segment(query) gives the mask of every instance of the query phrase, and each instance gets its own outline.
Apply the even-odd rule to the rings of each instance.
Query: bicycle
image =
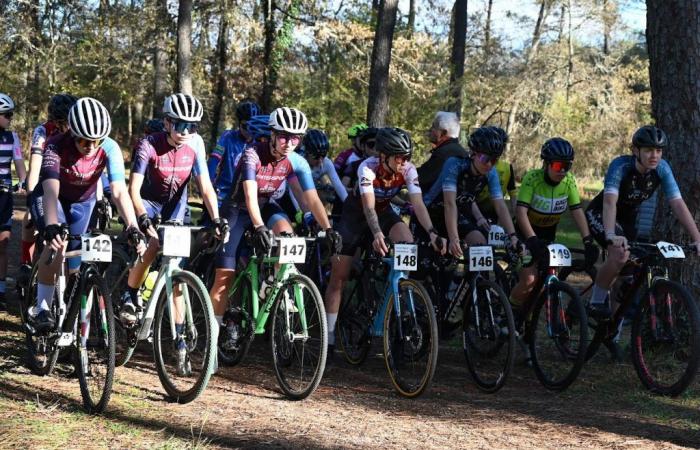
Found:
[[[26,344],[28,349],[28,364],[31,371],[37,375],[46,376],[54,370],[61,348],[75,347],[74,363],[79,381],[84,408],[90,413],[99,413],[105,410],[111,395],[115,364],[114,316],[110,297],[98,267],[98,263],[111,261],[112,251],[112,237],[100,234],[69,235],[67,226],[63,225],[63,239],[81,239],[82,249],[65,252],[65,258],[81,257],[81,266],[77,273],[69,275],[67,284],[64,263],[57,278],[52,311],[57,320],[54,329],[39,334],[28,321],[29,308],[36,302],[38,265],[34,265],[22,305]],[[53,251],[46,264],[50,264],[55,255]]]
[[[537,281],[532,292],[522,305],[523,314],[516,322],[516,327],[529,353],[528,362],[532,364],[536,376],[542,385],[548,389],[558,391],[564,390],[575,381],[585,362],[588,339],[587,317],[585,307],[578,294],[569,284],[559,279],[557,273],[560,268],[570,267],[572,263],[572,253],[563,245],[554,243],[547,246],[548,251],[547,256],[538,262],[538,272]],[[508,295],[517,278],[518,266],[522,258],[507,254],[502,256],[505,268],[498,264],[494,266],[497,281]]]
[[[622,280],[611,295],[619,305],[610,318],[597,320],[589,317],[589,324],[595,331],[586,356],[588,360],[594,356],[602,344],[608,346],[616,337],[626,316],[635,307],[631,331],[632,359],[635,370],[645,388],[656,394],[675,397],[681,394],[693,381],[700,365],[700,312],[692,296],[685,287],[669,279],[668,260],[685,258],[684,250],[694,251],[694,246],[683,246],[661,241],[655,244],[636,242],[628,243],[631,253],[630,259],[620,272]],[[585,289],[593,287],[591,282]]]
[[[137,322],[124,324],[120,319],[116,319],[119,340],[118,365],[127,364],[140,340],[152,342],[155,364],[161,384],[170,398],[183,405],[195,400],[206,388],[214,368],[218,328],[208,292],[199,277],[190,271],[180,269],[181,259],[190,256],[191,232],[202,228],[181,226],[177,224],[158,225],[161,261],[151,295],[145,305],[137,305]],[[125,289],[129,269],[128,258],[120,248],[115,253],[120,263],[111,265],[105,272],[105,278],[109,280],[112,292],[117,295]],[[115,305],[115,314],[118,318],[119,305]]]
[[[318,238],[274,236],[271,251],[261,256],[254,247],[245,269],[238,274],[229,292],[229,308],[223,320],[235,321],[238,331],[235,345],[225,346],[219,345],[219,354],[222,362],[228,365],[236,365],[245,357],[249,350],[255,335],[265,333],[268,318],[272,316],[270,327],[271,337],[270,341],[275,375],[279,385],[285,395],[294,400],[304,399],[314,392],[321,380],[325,369],[327,350],[327,327],[325,310],[321,296],[315,284],[306,276],[299,273],[295,265],[304,263],[306,259],[307,243]],[[267,284],[263,299],[260,298],[259,274],[263,274]],[[245,239],[250,243],[251,233],[247,232]],[[276,255],[271,254],[276,249]]]
[[[433,304],[428,293],[420,281],[409,279],[409,273],[418,269],[418,246],[414,244],[388,244],[390,251],[388,256],[382,257],[372,251],[365,251],[361,261],[361,267],[356,269],[356,282],[350,286],[341,304],[336,327],[339,345],[349,363],[360,364],[365,360],[371,347],[373,337],[381,337],[383,342],[383,356],[393,386],[400,395],[410,398],[417,397],[427,390],[431,383],[436,369],[438,352],[438,327]]]

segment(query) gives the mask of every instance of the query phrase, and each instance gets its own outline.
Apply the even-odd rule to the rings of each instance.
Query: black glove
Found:
[[[103,198],[96,203],[96,208],[99,214],[105,214],[108,209],[109,205],[109,201],[105,198]]]
[[[515,245],[512,244],[510,239],[507,239],[505,248],[508,260],[512,262],[517,260],[520,255],[522,254],[525,247],[523,243],[518,239]]]
[[[338,254],[342,249],[342,236],[335,230],[331,228],[325,229],[325,240],[328,246],[331,250],[333,254]]]
[[[545,242],[541,240],[536,236],[531,237],[526,239],[525,244],[531,255],[534,260],[539,260],[544,257],[547,253],[547,248]]]
[[[219,234],[218,238],[225,241],[230,229],[227,219],[223,218],[217,218],[213,220],[213,222],[215,228]]]
[[[145,235],[136,227],[130,226],[126,231],[127,240],[128,244],[132,247],[137,247],[139,243],[143,242],[145,245],[146,241]]]
[[[139,216],[137,220],[138,224],[140,230],[145,233],[153,224],[151,220],[146,213],[145,213],[140,216]]]
[[[65,239],[68,229],[65,224],[53,224],[45,227],[43,234],[45,242],[49,245],[58,235],[61,239]]]
[[[271,234],[267,227],[262,225],[254,229],[253,241],[253,245],[259,254],[264,254],[268,253],[272,246],[272,239]]]
[[[599,248],[594,241],[592,237],[589,235],[583,238],[584,248],[584,254],[586,267],[591,267],[597,262],[599,255]]]

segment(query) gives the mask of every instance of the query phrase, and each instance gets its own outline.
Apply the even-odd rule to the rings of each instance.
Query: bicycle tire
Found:
[[[252,294],[252,286],[250,281],[246,276],[246,279],[241,281],[241,285],[239,289],[241,306],[238,308],[229,306],[228,314],[232,319],[239,321],[240,331],[242,334],[238,349],[230,350],[222,348],[221,343],[221,334],[217,347],[219,363],[226,366],[234,366],[240,363],[247,355],[255,336],[255,324],[253,318],[249,316],[252,312]],[[230,306],[233,299],[229,297],[229,304]]]
[[[700,314],[698,307],[690,293],[680,284],[670,280],[658,279],[652,286],[651,290],[645,291],[642,302],[635,315],[632,326],[633,362],[636,371],[643,385],[650,391],[656,394],[674,397],[680,395],[692,383],[700,365]],[[679,377],[673,377],[670,382],[665,383],[656,376],[654,368],[650,367],[649,360],[653,354],[655,347],[667,347],[668,342],[649,342],[657,338],[644,332],[643,321],[649,315],[650,301],[650,294],[654,291],[655,299],[661,298],[658,294],[670,291],[674,293],[673,299],[678,299],[672,306],[676,306],[674,313],[684,310],[688,313],[685,317],[674,314],[669,319],[667,306],[657,300],[657,310],[664,316],[656,318],[656,333],[667,333],[671,332],[673,340],[670,355],[672,360],[685,362],[685,367]],[[682,351],[675,345],[679,338],[687,338],[689,350]],[[688,330],[678,330],[681,324],[689,325]],[[665,368],[669,368],[668,357],[661,366]],[[672,330],[668,329],[670,323],[675,324]],[[667,334],[661,340],[668,340]]]
[[[364,276],[353,281],[351,286],[346,285],[348,294],[342,300],[336,324],[336,342],[343,353],[345,360],[352,365],[360,365],[365,361],[369,353],[372,341],[370,329],[372,325],[372,318],[368,306],[370,299],[361,294],[368,291],[364,284],[368,278]]]
[[[555,280],[549,286],[549,290],[555,300],[557,311],[551,316],[555,319],[551,324],[547,318],[547,314],[545,288],[535,303],[529,320],[527,324],[526,339],[529,345],[532,363],[536,376],[542,385],[548,389],[555,391],[562,391],[569,387],[577,378],[586,360],[588,341],[588,320],[584,305],[577,293],[568,283]],[[568,368],[561,370],[553,367],[557,361],[563,361]],[[561,293],[568,295],[568,301],[564,306]],[[546,350],[546,344],[554,343],[554,350]],[[552,337],[549,330],[557,331],[557,338]],[[545,316],[540,320],[542,312]]]
[[[182,404],[188,403],[196,399],[206,388],[215,363],[216,341],[218,331],[209,296],[200,279],[191,272],[178,270],[172,274],[173,290],[176,286],[187,287],[193,318],[194,328],[184,327],[183,340],[186,348],[185,357],[192,371],[196,368],[196,375],[177,375],[179,339],[171,334],[170,319],[167,308],[169,304],[166,289],[160,291],[154,322],[153,348],[157,371],[163,388],[172,400]],[[185,383],[181,380],[194,378],[194,383]]]
[[[60,350],[55,341],[47,336],[35,336],[25,327],[25,342],[27,349],[27,366],[33,374],[40,376],[47,376],[51,374],[56,366]],[[29,285],[25,292],[25,297],[23,303],[20,307],[26,311],[35,303],[37,297],[38,269],[38,264],[34,264],[30,278]],[[54,317],[58,318],[58,300],[57,295],[55,292],[52,306],[52,310]],[[44,351],[38,350],[43,347]]]
[[[462,327],[463,349],[468,369],[472,378],[480,390],[489,393],[494,393],[501,389],[505,384],[514,364],[516,348],[516,331],[513,313],[508,298],[498,283],[481,277],[472,289],[477,289],[477,296],[472,296],[473,292],[471,288],[463,309]],[[503,355],[503,345],[507,345],[505,356],[502,360],[496,360],[497,355]],[[486,337],[478,342],[475,338]],[[507,331],[503,332],[504,324]]]
[[[109,402],[111,396],[115,367],[115,324],[113,311],[105,280],[96,273],[88,275],[78,296],[80,300],[74,299],[73,301],[82,301],[93,295],[91,309],[87,312],[89,323],[89,335],[86,341],[87,347],[83,347],[81,336],[77,337],[75,368],[78,376],[83,404],[88,413],[94,414],[103,412]],[[94,387],[92,382],[96,379],[95,372],[99,361],[104,365],[104,378]],[[91,349],[100,349],[102,354],[95,358],[91,357]],[[81,323],[80,329],[81,333],[84,328]],[[96,332],[96,337],[92,336],[92,332]],[[99,392],[98,396],[94,395]]]
[[[396,294],[392,293],[388,301],[383,323],[383,337],[384,359],[392,383],[397,392],[401,395],[408,398],[414,398],[425,392],[429,387],[433,379],[437,364],[438,346],[438,331],[435,310],[428,294],[423,286],[419,281],[408,279],[401,279],[399,283],[399,296],[402,303],[408,297],[413,297],[413,308],[401,308],[401,313],[412,310],[416,312],[415,316],[409,314],[405,318],[403,313],[400,319],[402,330],[410,329],[410,336],[404,335],[403,339],[396,335],[399,321],[395,311],[394,298]],[[414,361],[426,359],[417,370],[409,371],[404,368],[405,363],[415,366]],[[421,302],[422,306],[415,301],[416,297]],[[405,292],[413,295],[401,295]],[[422,314],[419,321],[418,314]],[[415,373],[412,377],[410,372]]]
[[[327,353],[327,326],[325,310],[322,299],[315,284],[305,275],[293,274],[286,279],[277,294],[271,311],[272,319],[270,340],[274,370],[279,386],[287,397],[294,400],[304,399],[316,390],[322,378],[325,368]],[[298,339],[303,331],[300,312],[304,312],[309,338]],[[290,287],[294,301],[294,311],[288,307],[287,297]],[[316,360],[309,365],[304,364],[307,356]],[[286,324],[287,316],[294,329],[288,330]],[[302,299],[298,298],[296,292],[301,292]],[[298,382],[292,378],[299,374]],[[296,359],[299,367],[293,367]],[[315,312],[310,312],[311,308],[315,308]]]
[[[113,244],[112,261],[104,270],[103,275],[107,282],[108,292],[112,306],[115,325],[115,364],[117,368],[126,365],[134,353],[136,346],[135,342],[131,345],[129,336],[130,330],[122,324],[118,318],[119,316],[121,298],[127,288],[128,268],[130,261],[129,255],[117,243]]]

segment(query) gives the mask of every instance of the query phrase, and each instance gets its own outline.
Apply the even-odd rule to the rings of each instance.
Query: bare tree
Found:
[[[453,44],[451,52],[450,77],[450,98],[448,110],[454,112],[461,117],[462,105],[463,78],[464,74],[466,38],[467,26],[467,0],[455,0],[453,11],[454,11]]]
[[[391,51],[396,20],[398,0],[382,0],[379,6],[379,10],[371,60],[369,87],[367,120],[370,126],[379,127],[384,125],[388,113],[389,101],[388,87],[389,83],[389,71],[391,60]]]
[[[493,0],[488,0],[487,5],[487,10],[486,19],[484,27],[484,40],[483,49],[485,54],[487,55],[491,52],[489,52],[491,40],[491,30],[492,16]]]
[[[192,0],[180,0],[178,12],[177,35],[177,91],[192,95],[191,53],[192,25]]]
[[[155,46],[154,51],[153,65],[154,71],[153,111],[151,115],[158,115],[161,111],[164,99],[170,90],[168,76],[169,60],[166,45],[168,39],[170,18],[167,6],[167,0],[155,0],[152,5],[156,10],[154,16],[163,18],[155,22],[154,27]]]
[[[221,0],[220,5],[220,20],[216,54],[218,64],[215,95],[215,101],[212,113],[210,148],[214,147],[217,139],[222,115],[224,98],[226,90],[226,69],[228,62],[228,56],[227,47],[228,41],[229,19],[228,9],[230,2],[229,0]]]
[[[416,6],[416,0],[410,0],[409,3],[408,24],[407,25],[409,36],[410,36],[414,33],[415,29]]]

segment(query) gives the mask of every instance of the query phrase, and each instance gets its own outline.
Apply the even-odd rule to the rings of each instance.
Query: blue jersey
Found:
[[[442,192],[455,192],[460,203],[472,202],[486,186],[488,186],[491,199],[498,199],[503,198],[503,196],[497,171],[494,166],[486,175],[472,175],[471,170],[472,159],[455,157],[451,157],[445,163],[437,179],[428,192],[423,197],[424,203],[428,206],[438,206],[443,204]]]
[[[232,188],[236,166],[247,145],[246,141],[238,130],[227,130],[220,137],[215,148],[211,153],[207,164],[212,183],[218,192],[218,196],[220,200],[225,198]]]

